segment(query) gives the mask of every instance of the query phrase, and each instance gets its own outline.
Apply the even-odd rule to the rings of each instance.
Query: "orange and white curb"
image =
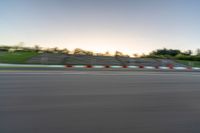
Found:
[[[193,70],[200,71],[200,68],[198,67],[181,67],[165,66],[142,66],[144,65],[136,66],[130,66],[126,65],[122,66],[116,65],[37,65],[33,64],[35,65],[29,64],[0,64],[0,68],[14,68],[18,67],[23,68],[63,68],[68,69],[72,68],[93,69],[91,68],[98,69],[135,69],[158,70]]]
[[[125,68],[132,69],[143,69],[156,70],[160,70],[158,69],[163,70],[200,70],[200,68],[196,67],[179,67],[167,66],[169,67],[161,66],[142,66],[144,65],[138,66],[120,66],[104,65],[65,65],[66,68],[89,68],[87,69],[92,68],[105,68],[120,69],[127,69]]]

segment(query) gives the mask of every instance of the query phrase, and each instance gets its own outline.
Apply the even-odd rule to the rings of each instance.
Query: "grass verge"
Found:
[[[200,67],[200,61],[191,61],[181,60],[177,60],[178,62],[189,66],[196,67]]]
[[[2,63],[6,63],[19,64],[23,64],[21,63],[25,64],[27,60],[33,57],[38,55],[40,53],[34,52],[12,52],[14,53],[6,52],[0,52],[0,62]]]

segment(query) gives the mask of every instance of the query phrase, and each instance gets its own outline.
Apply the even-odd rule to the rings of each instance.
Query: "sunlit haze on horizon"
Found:
[[[113,52],[117,50],[128,54],[139,53],[147,53],[155,49],[162,48],[168,48],[186,50],[190,49],[193,50],[199,48],[200,40],[200,1],[198,0],[0,0],[0,44],[5,45],[14,45],[20,42],[24,42],[28,46],[40,45],[42,47],[54,47],[67,48],[71,50],[75,48],[80,48],[97,52],[104,52],[108,51]]]

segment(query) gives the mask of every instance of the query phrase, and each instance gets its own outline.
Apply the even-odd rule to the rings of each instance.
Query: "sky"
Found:
[[[26,46],[30,46],[39,45],[43,47],[54,47],[67,48],[71,50],[75,48],[81,48],[87,50],[92,50],[96,52],[104,52],[108,51],[113,52],[117,50],[129,54],[140,53],[138,54],[147,53],[158,48],[168,48],[184,50],[194,50],[200,47],[200,0],[0,0],[0,44],[5,45],[14,45],[20,42],[24,42]]]

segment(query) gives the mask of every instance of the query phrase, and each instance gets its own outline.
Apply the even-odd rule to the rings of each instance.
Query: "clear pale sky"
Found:
[[[93,50],[97,52],[112,51],[118,50],[129,54],[136,53],[147,53],[152,50],[160,48],[171,48],[184,50],[200,48],[200,0],[0,0],[0,44],[14,45],[20,42],[25,42],[29,47],[37,44],[44,47],[53,47],[57,46],[62,48],[65,47],[71,50],[75,48],[82,48],[88,50]]]

